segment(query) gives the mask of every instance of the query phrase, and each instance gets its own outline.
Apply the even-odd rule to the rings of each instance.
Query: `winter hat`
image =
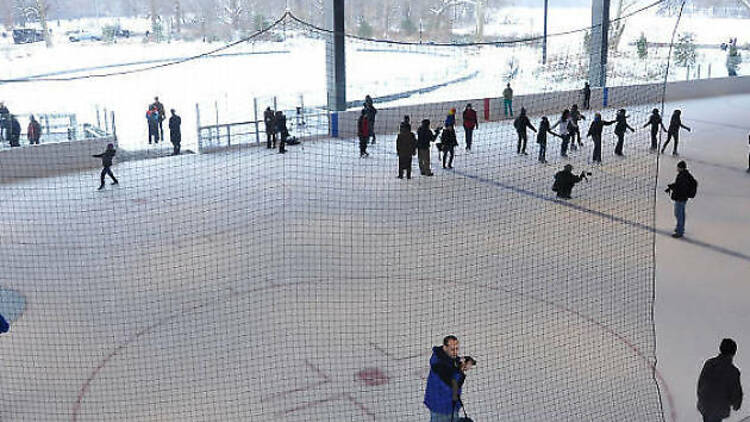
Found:
[[[107,146],[108,149],[113,149],[114,147],[115,146],[111,143],[110,142]]]
[[[451,108],[449,112],[449,114],[453,115],[454,114],[456,113],[456,109],[455,108]]]
[[[677,168],[682,169],[686,169],[687,167],[685,161],[681,161],[677,163]]]
[[[569,164],[566,164],[564,167],[565,170],[571,170],[573,169],[573,165]]]

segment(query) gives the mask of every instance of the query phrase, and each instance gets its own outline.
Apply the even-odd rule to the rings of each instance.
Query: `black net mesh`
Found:
[[[94,421],[139,420],[427,420],[423,402],[432,348],[450,333],[459,337],[461,352],[479,361],[463,385],[462,400],[473,420],[663,420],[661,399],[655,375],[653,224],[657,162],[645,121],[661,105],[668,52],[654,54],[637,66],[628,65],[633,53],[613,52],[608,59],[609,89],[593,88],[588,108],[581,90],[589,68],[585,30],[549,36],[547,64],[540,64],[541,40],[448,46],[346,38],[348,112],[326,110],[326,80],[278,94],[260,88],[252,72],[282,72],[291,67],[298,78],[324,73],[326,31],[288,13],[271,28],[212,55],[253,51],[290,51],[282,55],[230,56],[228,66],[247,66],[248,80],[235,79],[236,92],[210,99],[210,84],[201,70],[210,57],[145,71],[146,65],[125,69],[134,73],[93,79],[25,82],[23,86],[97,86],[114,77],[126,84],[155,76],[168,79],[191,72],[200,99],[174,104],[163,94],[164,103],[183,112],[184,148],[199,153],[168,157],[160,146],[146,152],[141,110],[121,112],[138,116],[138,130],[121,123],[113,171],[120,184],[98,192],[97,158],[110,138],[0,150],[1,246],[0,311],[11,324],[11,331],[0,339],[3,360],[0,420]],[[413,158],[411,177],[400,179],[396,141],[404,115],[409,115],[414,133],[425,118],[433,129],[443,126],[452,108],[456,109],[454,158],[448,157],[430,143],[428,172]],[[561,139],[549,134],[542,163],[536,135],[529,128],[527,145],[520,144],[514,122],[523,107],[536,130],[543,115],[554,125],[574,103],[581,108],[580,145],[574,137],[564,158]],[[634,132],[626,131],[622,156],[615,155],[615,125],[603,127],[601,163],[594,162],[592,139],[586,135],[596,112],[609,122],[622,107]],[[280,139],[268,150],[262,114],[266,107],[285,111],[290,138],[286,154],[278,154]],[[566,163],[592,175],[575,186],[570,200],[559,199],[551,189],[555,175]],[[371,95],[378,112],[362,158],[357,123],[364,95]],[[463,114],[468,102],[479,115],[469,150]],[[502,97],[507,82],[513,87],[512,116]],[[59,169],[53,164],[67,159],[79,164]],[[559,135],[566,123],[551,130]],[[451,141],[438,139],[444,150]]]

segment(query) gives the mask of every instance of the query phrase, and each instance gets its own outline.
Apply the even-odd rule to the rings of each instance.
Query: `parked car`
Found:
[[[69,41],[73,42],[88,41],[102,41],[102,36],[94,34],[87,31],[81,30],[74,31],[67,31]]]
[[[42,30],[23,28],[25,29],[14,29],[12,32],[13,39],[15,44],[21,44],[38,42],[44,40],[44,33]]]

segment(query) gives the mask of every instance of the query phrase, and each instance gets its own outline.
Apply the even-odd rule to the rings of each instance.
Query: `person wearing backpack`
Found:
[[[677,165],[677,176],[673,184],[669,184],[665,192],[670,193],[671,198],[674,202],[674,213],[676,220],[676,224],[675,233],[671,236],[674,238],[680,238],[684,236],[685,220],[685,209],[687,201],[695,197],[697,192],[698,183],[688,170],[685,161],[680,161]]]

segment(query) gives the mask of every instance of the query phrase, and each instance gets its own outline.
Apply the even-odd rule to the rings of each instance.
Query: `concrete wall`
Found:
[[[5,149],[0,151],[0,183],[4,183],[31,178],[48,177],[74,171],[91,170],[101,166],[101,160],[90,156],[101,153],[105,150],[108,143],[115,143],[112,137],[94,139],[36,145]]]

